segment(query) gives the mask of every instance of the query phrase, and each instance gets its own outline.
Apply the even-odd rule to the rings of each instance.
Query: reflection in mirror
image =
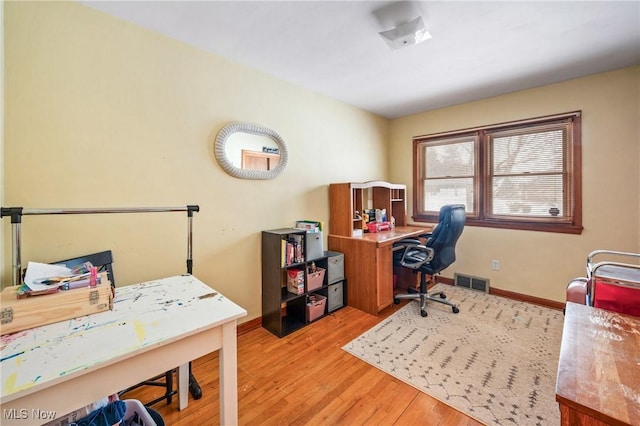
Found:
[[[280,158],[280,149],[274,140],[268,137],[260,135],[256,135],[240,132],[236,132],[228,137],[225,147],[225,155],[232,165],[238,168],[250,170],[272,170],[278,165]]]
[[[234,122],[223,127],[218,134],[215,143],[215,153],[217,161],[226,172],[232,176],[247,179],[271,179],[280,174],[287,164],[288,156],[286,145],[278,133],[270,129],[249,123]]]

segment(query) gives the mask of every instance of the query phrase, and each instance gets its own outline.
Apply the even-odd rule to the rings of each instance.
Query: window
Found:
[[[582,229],[581,216],[581,167],[580,112],[558,115],[414,138],[414,220],[418,222],[437,222],[440,207],[447,204],[465,204],[468,225],[570,233],[580,233]]]

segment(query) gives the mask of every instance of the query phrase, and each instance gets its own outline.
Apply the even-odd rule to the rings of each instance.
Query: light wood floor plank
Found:
[[[376,317],[350,307],[343,308],[284,338],[278,338],[263,328],[252,330],[238,337],[238,390],[239,424],[244,425],[398,425],[452,425],[475,426],[482,424],[343,351],[343,346],[397,310],[400,306],[391,306]],[[192,363],[193,372],[203,390],[203,397],[199,400],[190,399],[188,408],[182,412],[177,409],[177,398],[169,405],[162,401],[152,407],[161,413],[167,425],[180,426],[219,425],[218,354],[214,353],[198,359]],[[159,388],[144,387],[129,393],[124,397],[147,401],[162,393]]]

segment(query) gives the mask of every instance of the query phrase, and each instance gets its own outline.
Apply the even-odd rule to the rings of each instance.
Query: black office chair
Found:
[[[419,290],[409,289],[409,294],[398,294],[394,296],[394,303],[399,303],[400,299],[420,299],[420,312],[423,317],[427,317],[426,302],[430,300],[451,306],[454,313],[458,313],[459,309],[457,305],[447,300],[444,292],[440,291],[428,293],[427,286],[432,280],[434,276],[452,264],[455,260],[455,246],[464,228],[466,218],[465,205],[445,205],[440,210],[438,223],[432,233],[420,235],[427,240],[424,244],[418,239],[406,239],[395,243],[394,262],[417,273],[421,273]]]
[[[105,251],[65,260],[53,262],[53,264],[63,265],[71,269],[88,262],[93,266],[97,267],[98,272],[106,272],[108,278],[111,283],[112,287],[115,287],[115,282],[113,270],[113,258],[111,250]],[[120,395],[143,386],[155,386],[164,388],[164,394],[157,398],[144,404],[146,406],[152,405],[166,399],[167,404],[171,404],[173,395],[177,395],[177,390],[174,390],[173,379],[173,372],[176,370],[171,370],[135,385],[119,392]]]

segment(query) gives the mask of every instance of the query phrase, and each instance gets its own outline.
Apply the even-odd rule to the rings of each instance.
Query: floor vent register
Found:
[[[480,291],[484,292],[489,293],[489,279],[467,275],[455,273],[454,276],[454,286]]]

